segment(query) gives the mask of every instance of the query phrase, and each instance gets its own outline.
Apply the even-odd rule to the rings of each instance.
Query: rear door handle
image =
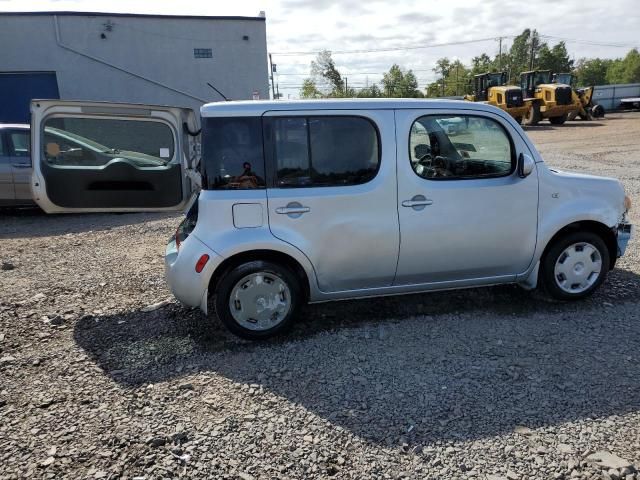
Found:
[[[310,207],[280,207],[276,209],[276,213],[281,214],[301,214],[306,213],[310,211]]]
[[[31,168],[31,165],[29,164],[12,164],[13,167],[18,168]]]
[[[433,204],[433,200],[427,199],[422,195],[416,195],[409,200],[406,200],[401,203],[403,207],[407,207],[412,208],[415,210],[422,210],[426,206]]]
[[[310,212],[311,208],[304,206],[297,202],[291,202],[284,207],[277,207],[275,210],[277,214],[281,214],[290,216],[292,218],[299,218],[302,214]]]

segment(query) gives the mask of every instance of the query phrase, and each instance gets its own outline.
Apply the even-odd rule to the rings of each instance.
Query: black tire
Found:
[[[523,118],[523,124],[529,126],[536,125],[541,121],[540,105],[537,103],[533,103]]]
[[[216,288],[214,304],[216,313],[221,322],[234,334],[242,338],[250,340],[263,340],[277,335],[288,329],[294,320],[302,299],[300,280],[289,268],[275,263],[266,261],[251,261],[239,265],[226,272],[220,280]],[[284,319],[271,328],[260,330],[253,330],[242,325],[235,319],[231,311],[230,298],[235,285],[248,275],[261,272],[276,277],[287,285],[290,293],[290,308]]]
[[[555,299],[567,301],[578,300],[591,295],[604,281],[608,272],[610,263],[610,258],[609,251],[603,239],[599,235],[587,231],[568,233],[556,240],[548,249],[541,260],[540,273],[539,278],[541,285],[547,293]],[[588,243],[597,249],[601,260],[601,268],[597,278],[591,286],[582,292],[568,292],[560,287],[557,280],[554,272],[556,263],[565,250],[572,245],[581,243]]]
[[[601,118],[605,116],[605,109],[600,105],[594,105],[592,108],[592,116],[595,118]]]
[[[563,115],[554,117],[549,117],[549,122],[554,125],[561,125],[565,123],[568,117],[568,113]]]

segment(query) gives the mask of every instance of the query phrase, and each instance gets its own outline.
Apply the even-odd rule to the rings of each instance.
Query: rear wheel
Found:
[[[523,117],[521,116],[517,117],[514,117],[515,121],[519,124],[522,124],[523,121]]]
[[[556,241],[547,251],[541,262],[541,280],[546,291],[555,298],[561,300],[575,300],[583,298],[589,295],[605,280],[610,261],[608,248],[600,236],[591,232],[575,232],[562,237]]]
[[[252,261],[240,265],[227,272],[220,281],[216,289],[215,310],[220,320],[232,333],[243,338],[252,340],[265,339],[279,334],[290,326],[298,309],[301,297],[299,281],[293,272],[288,268],[271,262],[261,261]]]
[[[563,115],[554,117],[549,117],[549,122],[554,125],[561,125],[565,123],[568,117],[568,113]]]

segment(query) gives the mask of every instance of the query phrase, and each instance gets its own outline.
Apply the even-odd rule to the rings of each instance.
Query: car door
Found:
[[[517,164],[521,154],[530,166],[533,161],[530,152],[519,131],[499,115],[490,112],[414,110],[397,111],[398,177],[398,208],[400,221],[401,245],[395,285],[439,283],[466,284],[493,283],[512,280],[529,267],[534,254],[537,232],[538,180],[536,170],[523,178],[518,173]]]
[[[393,280],[399,247],[398,217],[396,203],[394,118],[392,109],[372,111],[322,111],[268,112],[264,118],[268,175],[268,186],[267,190],[269,225],[274,236],[296,247],[308,257],[316,273],[319,289],[324,292],[333,292],[390,286]]]
[[[28,129],[24,128],[20,129],[7,129],[6,134],[9,150],[14,187],[16,201],[27,203],[31,201],[32,197],[30,184],[32,169],[30,149],[30,133]]]
[[[196,118],[193,110],[174,107],[108,103],[49,100],[33,100],[32,105],[31,137],[33,168],[31,186],[34,199],[45,212],[146,211],[181,210],[186,206],[192,193],[197,189],[198,179],[195,170],[199,156]]]
[[[13,204],[15,199],[15,195],[9,150],[7,141],[5,137],[4,129],[0,129],[0,205],[5,204]]]

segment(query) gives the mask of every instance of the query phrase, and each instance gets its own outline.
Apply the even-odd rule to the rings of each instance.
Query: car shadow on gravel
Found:
[[[39,208],[18,208],[10,209],[0,209],[0,239],[11,239],[56,236],[94,231],[103,231],[128,225],[141,224],[178,215],[175,213],[160,212],[156,213],[104,213],[64,214],[47,214]]]
[[[266,390],[372,442],[383,445],[426,445],[437,441],[474,439],[512,431],[518,426],[537,427],[640,410],[640,321],[628,313],[637,311],[637,292],[640,288],[640,275],[619,269],[612,274],[607,286],[587,301],[569,304],[552,302],[510,286],[321,304],[304,308],[301,319],[287,336],[264,343],[249,343],[228,335],[216,321],[207,321],[200,313],[174,303],[153,312],[134,311],[112,316],[86,316],[79,320],[74,331],[75,340],[98,366],[118,384],[131,388],[158,382],[184,382],[183,376],[201,372],[220,375],[240,384],[260,384]]]

